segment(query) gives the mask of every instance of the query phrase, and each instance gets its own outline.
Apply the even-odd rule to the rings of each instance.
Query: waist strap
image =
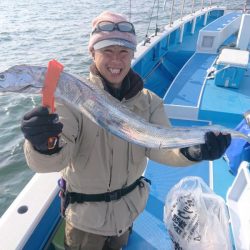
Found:
[[[115,190],[111,192],[102,193],[98,194],[87,194],[72,192],[66,192],[66,198],[69,204],[70,202],[71,204],[77,202],[77,203],[90,202],[100,202],[102,201],[109,202],[113,200],[118,200],[122,197],[126,195],[136,188],[138,185],[142,187],[144,186],[144,183],[141,181],[144,180],[151,184],[151,181],[146,178],[142,176],[133,183],[130,185],[124,188]]]

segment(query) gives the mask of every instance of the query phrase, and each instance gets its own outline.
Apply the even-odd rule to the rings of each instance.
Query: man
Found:
[[[65,249],[85,249],[89,250],[114,249],[121,249],[127,242],[130,228],[134,220],[144,210],[149,194],[149,181],[141,177],[146,167],[147,157],[158,162],[175,166],[186,166],[202,160],[213,160],[221,157],[230,143],[230,135],[206,133],[206,144],[182,149],[163,149],[159,150],[146,148],[129,143],[111,134],[98,126],[88,119],[79,111],[67,104],[57,103],[56,110],[60,117],[59,121],[57,114],[50,114],[46,108],[39,107],[32,110],[24,116],[22,123],[22,130],[26,139],[24,147],[27,162],[31,169],[37,172],[46,172],[61,171],[62,175],[66,182],[67,196],[68,205],[65,212],[66,225],[65,232]],[[93,63],[90,68],[90,81],[106,91],[119,100],[137,114],[152,123],[159,124],[165,126],[170,126],[168,119],[165,114],[162,100],[150,91],[143,88],[143,80],[130,68],[136,46],[136,37],[133,24],[128,22],[124,16],[106,11],[94,19],[92,24],[93,28],[89,43],[89,50],[93,59]],[[49,137],[58,137],[57,145],[52,149],[48,149],[47,143]]]

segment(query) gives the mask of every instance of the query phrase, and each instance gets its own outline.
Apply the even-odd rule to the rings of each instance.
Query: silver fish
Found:
[[[219,126],[180,127],[174,127],[168,128],[158,125],[150,123],[138,116],[106,92],[94,84],[84,79],[78,78],[62,71],[55,94],[56,100],[63,100],[78,108],[81,112],[98,125],[107,130],[111,133],[129,142],[148,148],[181,148],[203,143],[205,142],[204,136],[206,132],[211,131],[217,132],[230,133],[232,137],[236,137],[244,139],[250,142],[250,137],[239,132]],[[4,72],[0,73],[0,92],[11,92],[24,93],[39,94],[44,84],[44,80],[47,69],[46,67],[20,65],[12,67]]]

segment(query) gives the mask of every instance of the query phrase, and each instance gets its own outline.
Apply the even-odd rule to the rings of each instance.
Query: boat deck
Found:
[[[206,79],[208,69],[214,65],[217,55],[214,55],[202,53],[195,53],[186,64],[176,77],[171,85],[164,98],[164,103],[167,107],[168,113],[171,115],[177,114],[177,109],[179,114],[184,115],[187,108],[193,108],[197,110],[196,116],[192,119],[208,120],[214,123],[219,123],[233,128],[240,122],[243,117],[242,114],[248,110],[250,106],[250,66],[248,63],[248,67],[245,72],[243,80],[242,80],[238,89],[234,88],[226,88],[215,85],[214,79]]]
[[[172,243],[163,221],[163,213],[166,196],[169,190],[178,182],[183,178],[187,176],[200,176],[209,186],[209,162],[205,161],[192,166],[183,168],[179,167],[173,167],[164,165],[151,161],[149,161],[145,176],[152,181],[150,196],[145,209],[142,214],[138,217],[133,226],[133,231],[129,239],[128,246],[123,250],[144,250],[163,249],[170,250]],[[171,120],[172,124],[179,126],[202,125],[206,125],[206,122],[197,121],[193,121]]]
[[[190,175],[201,176],[208,184],[208,162],[203,162],[190,167],[184,168],[178,168],[162,165],[154,162],[150,162],[146,172],[146,177],[152,181],[151,190],[150,196],[145,210],[137,219],[134,224],[132,233],[130,237],[128,246],[123,249],[130,250],[135,250],[133,249],[142,250],[164,249],[168,250],[171,249],[171,240],[164,224],[163,219],[163,213],[166,195],[173,185],[174,185],[185,176]]]
[[[186,64],[174,80],[166,94],[164,98],[164,103],[170,105],[193,106],[197,108],[200,97],[204,80],[207,74],[207,69],[211,67],[216,57],[216,55],[207,54],[203,53],[195,53]]]
[[[231,124],[231,127],[235,127],[240,121],[243,117],[242,114],[247,111],[250,107],[250,70],[248,64],[248,68],[245,73],[243,81],[240,84],[240,89],[227,88],[216,86],[213,79],[208,80],[205,86],[201,103],[200,108],[199,119],[206,119],[209,117],[215,123],[219,122],[223,124],[223,122],[227,124]]]
[[[219,31],[222,29],[230,23],[240,16],[241,16],[241,13],[233,12],[226,14],[217,19],[213,22],[211,22],[211,23],[202,29],[205,31],[212,31],[210,32]]]

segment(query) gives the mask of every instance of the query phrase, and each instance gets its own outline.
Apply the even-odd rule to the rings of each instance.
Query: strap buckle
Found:
[[[122,196],[122,194],[121,190],[117,190],[115,191],[109,192],[105,194],[105,202],[109,202],[115,200],[119,200]]]

